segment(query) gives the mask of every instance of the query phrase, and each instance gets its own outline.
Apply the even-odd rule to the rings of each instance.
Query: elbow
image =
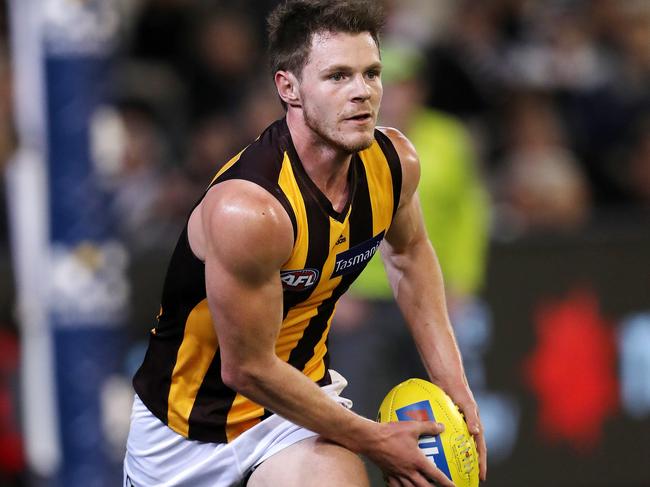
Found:
[[[261,374],[258,367],[253,364],[247,364],[243,362],[235,361],[233,362],[223,361],[221,368],[221,377],[224,384],[231,389],[245,395],[255,389],[255,385],[259,382]]]

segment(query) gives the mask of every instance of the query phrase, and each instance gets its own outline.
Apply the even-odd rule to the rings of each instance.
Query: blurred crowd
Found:
[[[554,0],[542,2],[526,0],[386,0],[389,16],[383,41],[386,48],[404,51],[386,71],[398,74],[387,76],[383,123],[394,125],[408,133],[408,113],[395,118],[390,107],[400,103],[422,105],[456,118],[468,132],[477,172],[491,199],[491,236],[506,238],[532,232],[569,231],[583,228],[596,218],[608,218],[650,207],[650,4],[642,0]],[[136,248],[168,242],[176,237],[168,228],[181,225],[187,211],[220,165],[258,135],[267,124],[282,115],[265,59],[265,15],[278,1],[141,0],[131,4],[115,82],[117,105],[124,130],[122,158],[117,205],[122,210],[124,234]],[[418,59],[418,69],[399,64],[410,56]],[[407,83],[415,97],[393,88],[406,88]]]
[[[643,0],[457,0],[385,0],[389,15],[383,42],[387,49],[399,49],[400,55],[387,57],[387,85],[382,123],[394,125],[408,133],[408,108],[398,117],[390,107],[400,103],[427,107],[455,118],[468,132],[478,176],[489,194],[492,238],[509,238],[533,232],[578,230],[599,218],[615,218],[650,207],[650,3]],[[185,214],[218,168],[282,114],[265,57],[265,16],[280,0],[137,0],[121,2],[125,23],[115,73],[116,128],[106,135],[119,154],[116,204],[124,236],[135,250],[172,245]],[[0,159],[3,165],[12,149],[10,76],[5,5],[3,9],[0,54]],[[418,69],[403,64],[406,58],[418,58]],[[2,221],[3,236],[6,241],[6,222]]]
[[[592,221],[637,213],[650,208],[650,3],[644,0],[434,0],[385,0],[389,15],[383,43],[399,55],[386,56],[386,93],[382,121],[408,133],[409,114],[422,106],[454,118],[466,131],[478,178],[490,196],[490,231],[493,238],[509,238],[528,233],[579,230]],[[135,250],[172,244],[188,210],[218,168],[282,114],[265,57],[265,16],[280,0],[137,0],[120,2],[124,19],[124,33],[116,60],[114,89],[115,122],[105,136],[118,158],[115,180],[117,213],[121,216],[122,233]],[[0,169],[15,146],[11,112],[11,82],[6,5],[3,0],[0,17]],[[0,211],[1,241],[7,238],[6,211]],[[417,69],[405,59],[417,59]]]

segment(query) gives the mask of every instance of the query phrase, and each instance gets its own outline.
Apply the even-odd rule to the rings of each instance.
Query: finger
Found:
[[[436,486],[439,484],[433,484],[432,481],[426,478],[421,474],[418,471],[414,476],[414,485],[417,487],[429,487]]]
[[[487,449],[482,425],[475,407],[469,408],[472,412],[466,415],[466,419],[468,426],[469,433],[473,436],[476,443],[479,460],[479,477],[482,481],[486,481],[487,469]]]
[[[479,418],[477,409],[475,405],[470,407],[466,409],[468,410],[463,410],[463,412],[470,434],[477,435],[481,433],[483,428],[481,422]]]
[[[418,436],[429,435],[434,436],[439,434],[443,432],[445,428],[444,424],[438,422],[428,421],[422,421],[420,422],[414,422],[414,424],[417,424],[419,428],[418,431]]]
[[[472,402],[471,405],[468,405],[461,408],[465,417],[469,432],[474,438],[476,443],[479,460],[479,479],[485,482],[487,474],[487,449],[485,439],[483,432],[483,427],[479,417],[477,405]]]
[[[402,485],[405,487],[420,487],[419,484],[417,484],[410,479],[405,477],[404,477],[402,478],[401,479]],[[425,487],[430,487],[430,485],[425,485]]]
[[[442,487],[455,487],[455,485],[442,471],[435,467],[433,463],[427,459],[425,459],[425,462],[420,470],[422,475],[426,478],[435,481],[437,486]],[[430,483],[426,486],[429,487]]]
[[[386,479],[386,485],[389,487],[402,487],[402,485],[399,481],[399,480],[394,477],[389,477]]]
[[[414,484],[404,477],[389,477],[389,480],[387,485],[390,487],[415,487]],[[429,487],[431,486],[426,486]]]
[[[479,476],[480,480],[485,481],[487,476],[487,449],[485,439],[483,433],[474,436],[477,446],[477,450],[479,458]]]

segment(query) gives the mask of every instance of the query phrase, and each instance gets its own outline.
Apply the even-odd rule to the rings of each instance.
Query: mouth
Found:
[[[363,112],[365,113],[360,113],[350,117],[348,117],[344,120],[360,123],[366,123],[372,120],[373,118],[370,112]]]

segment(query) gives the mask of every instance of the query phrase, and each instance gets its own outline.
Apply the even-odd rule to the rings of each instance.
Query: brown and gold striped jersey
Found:
[[[259,138],[221,168],[209,187],[229,179],[249,180],[264,188],[277,198],[289,215],[294,229],[293,252],[277,275],[283,285],[283,320],[275,348],[277,356],[292,365],[320,385],[329,384],[327,338],[337,300],[348,288],[375,253],[390,225],[399,201],[402,175],[399,158],[390,140],[377,129],[372,146],[354,155],[349,170],[349,199],[341,212],[336,212],[329,201],[307,175],[295,151],[285,118],[268,127]],[[221,379],[219,341],[212,322],[220,319],[209,311],[206,297],[204,265],[191,251],[185,226],[172,256],[165,280],[157,326],[151,332],[149,346],[143,363],[134,378],[135,390],[146,406],[173,430],[190,439],[222,443],[230,441],[272,413],[223,384]]]

